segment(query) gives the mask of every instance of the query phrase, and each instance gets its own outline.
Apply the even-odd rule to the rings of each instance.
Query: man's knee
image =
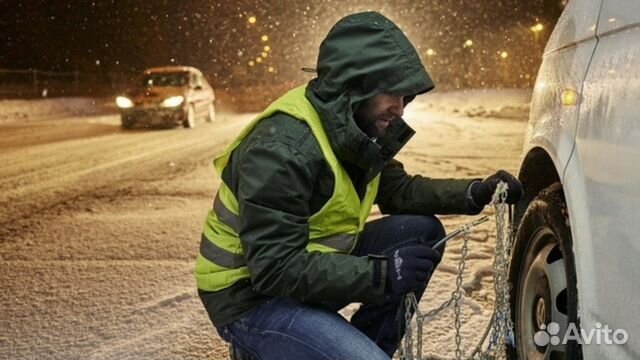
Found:
[[[438,241],[446,236],[445,228],[441,222],[437,217],[428,215],[417,216],[416,220],[420,229],[422,241],[432,246]]]

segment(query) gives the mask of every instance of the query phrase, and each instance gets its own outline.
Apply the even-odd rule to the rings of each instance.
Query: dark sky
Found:
[[[318,45],[333,23],[346,14],[366,10],[377,10],[394,20],[410,37],[436,81],[449,87],[472,86],[530,86],[535,76],[544,44],[563,7],[562,0],[462,0],[331,1],[217,1],[187,0],[179,1],[157,0],[140,1],[124,0],[49,0],[0,0],[0,68],[53,70],[57,71],[76,70],[86,73],[108,74],[113,79],[127,78],[150,66],[173,64],[191,65],[200,68],[213,82],[227,86],[240,86],[250,83],[298,81],[308,76],[298,70],[302,66],[314,66]],[[540,21],[545,29],[535,36],[529,28]],[[471,48],[462,45],[469,39],[473,41]],[[509,57],[499,57],[504,50]]]

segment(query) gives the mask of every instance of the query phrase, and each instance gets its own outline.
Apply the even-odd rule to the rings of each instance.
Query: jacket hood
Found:
[[[421,62],[416,50],[404,34],[391,20],[376,12],[365,12],[350,15],[341,19],[335,24],[321,44],[317,64],[317,77],[309,82],[306,95],[320,115],[327,133],[332,142],[332,148],[340,159],[356,165],[364,170],[370,170],[377,162],[388,160],[380,157],[381,141],[375,142],[360,130],[352,116],[359,103],[380,93],[385,92],[405,96],[411,99],[416,95],[424,93],[434,88],[434,84]],[[387,157],[396,155],[386,153]]]

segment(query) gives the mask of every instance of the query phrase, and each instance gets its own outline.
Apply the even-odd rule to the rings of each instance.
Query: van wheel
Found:
[[[578,307],[575,265],[570,228],[565,198],[560,183],[555,183],[539,193],[537,197],[529,204],[516,234],[516,246],[511,266],[511,278],[513,285],[511,299],[512,319],[514,323],[516,340],[516,349],[509,349],[509,359],[582,359],[581,347],[574,339],[563,345],[563,340],[571,323],[579,331]]]
[[[183,126],[186,128],[194,128],[196,124],[195,123],[195,108],[193,104],[192,104],[188,106],[186,117],[184,121],[183,122]]]

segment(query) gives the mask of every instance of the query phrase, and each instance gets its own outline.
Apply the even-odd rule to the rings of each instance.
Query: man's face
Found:
[[[382,93],[366,100],[359,106],[354,115],[357,124],[362,131],[370,137],[379,138],[384,135],[389,124],[393,120],[402,116],[404,109],[404,98],[398,95],[394,95],[387,93]]]

